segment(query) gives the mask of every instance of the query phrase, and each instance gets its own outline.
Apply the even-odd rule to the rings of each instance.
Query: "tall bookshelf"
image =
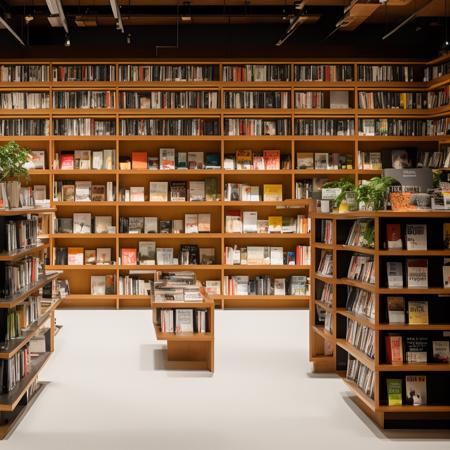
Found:
[[[10,295],[0,297],[0,306],[2,321],[2,331],[7,339],[0,344],[0,358],[2,365],[2,382],[0,398],[0,439],[5,439],[10,435],[45,387],[45,383],[38,381],[39,374],[54,351],[55,323],[55,310],[61,303],[61,298],[43,299],[41,295],[36,300],[40,304],[35,315],[30,314],[31,307],[24,304],[32,296],[37,295],[44,287],[58,278],[60,272],[42,272],[36,279]],[[25,258],[36,257],[43,261],[49,246],[46,242],[39,240],[35,244],[11,251],[4,247],[0,253],[0,262],[2,272],[6,273],[5,265],[15,265],[22,262]],[[0,211],[0,227],[2,234],[7,234],[6,225],[9,220],[19,219],[33,215],[50,215],[54,213],[54,209],[42,208],[19,208]],[[40,336],[43,336],[45,344],[35,353],[31,353],[29,343]],[[14,383],[11,367],[20,367],[21,372]],[[23,307],[21,318],[12,319],[11,313],[18,314],[16,309]],[[10,366],[6,361],[13,361]],[[24,316],[29,317],[26,323]],[[11,331],[14,327],[14,336]],[[6,244],[4,239],[1,244]],[[11,325],[16,322],[17,326]]]
[[[360,120],[375,118],[402,119],[445,119],[448,115],[448,106],[426,109],[363,109],[359,107],[359,91],[430,92],[445,88],[450,78],[448,74],[423,82],[423,74],[426,67],[441,64],[441,60],[431,61],[237,61],[214,61],[98,61],[94,62],[72,61],[4,61],[2,65],[15,64],[40,64],[47,74],[42,81],[0,81],[0,92],[42,92],[48,95],[48,108],[26,109],[0,109],[0,119],[38,118],[48,120],[48,136],[0,136],[1,141],[15,140],[33,149],[45,149],[47,156],[46,170],[33,171],[31,183],[46,184],[51,195],[56,180],[67,179],[115,182],[117,199],[120,186],[145,185],[151,180],[198,180],[208,176],[218,179],[222,200],[212,203],[136,203],[115,201],[106,203],[61,203],[52,201],[58,215],[67,217],[75,212],[93,212],[110,215],[117,227],[119,216],[152,215],[156,211],[170,218],[187,213],[210,212],[214,218],[212,233],[203,235],[159,235],[133,236],[116,234],[100,235],[65,235],[50,233],[50,249],[70,243],[90,248],[102,241],[114,250],[116,257],[123,245],[134,244],[140,238],[177,244],[194,240],[215,248],[217,264],[207,266],[177,266],[172,269],[193,269],[201,281],[209,279],[222,280],[225,275],[270,274],[276,277],[286,277],[292,274],[309,275],[309,266],[228,266],[223,263],[224,246],[245,243],[290,247],[295,243],[307,245],[310,239],[309,233],[299,235],[293,234],[237,235],[224,233],[226,210],[256,211],[265,217],[271,214],[291,215],[308,214],[309,201],[295,198],[295,182],[326,177],[331,180],[347,176],[356,182],[380,174],[381,170],[361,170],[358,165],[358,152],[384,151],[413,145],[420,150],[436,150],[448,140],[446,135],[414,136],[364,136],[359,133]],[[178,151],[214,151],[221,154],[221,169],[203,171],[123,171],[118,169],[119,158],[134,151],[143,150],[155,155],[160,147],[174,148]],[[113,266],[53,267],[65,270],[65,275],[71,282],[71,294],[64,300],[63,307],[149,307],[148,297],[115,295],[95,296],[89,294],[89,277],[95,272],[119,275],[141,267]],[[121,121],[128,118],[141,119],[195,118],[218,121],[219,134],[188,136],[121,135]],[[119,99],[131,93],[159,92],[216,92],[218,100],[217,108],[125,108]],[[291,156],[291,168],[273,172],[257,170],[223,170],[224,154],[247,148],[257,151],[273,148]],[[105,171],[59,171],[52,166],[56,153],[76,149],[116,149],[116,169]],[[269,181],[283,184],[285,200],[281,203],[246,202],[228,202],[223,200],[224,185],[228,182],[247,182],[261,186]],[[141,66],[157,66],[210,67],[205,82],[198,78],[157,81],[138,80],[145,70],[137,71],[137,82],[123,78],[123,68],[130,64]],[[225,296],[221,294],[214,299],[221,307],[307,307],[310,296]],[[73,136],[55,134],[55,121],[65,118],[88,118],[111,121],[115,128],[113,135]],[[230,119],[286,119],[287,131],[278,135],[226,135],[224,130]],[[54,98],[60,92],[74,93],[78,91],[105,91],[116,100],[111,108],[57,108]],[[299,152],[333,152],[349,155],[352,161],[351,169],[297,169],[295,156]],[[285,108],[264,107],[247,108],[225,107],[232,96],[248,91],[284,93]],[[414,81],[361,81],[358,75],[359,67],[370,65],[406,65],[414,76]],[[353,121],[354,133],[347,135],[306,135],[299,132],[299,125],[303,120],[324,118]],[[108,65],[102,81],[69,81],[64,77],[52,75],[62,66],[83,65]],[[298,78],[301,67],[321,64],[335,67],[325,72],[326,81],[305,81]],[[300,108],[296,98],[298,92],[323,92],[324,104],[319,108]],[[336,91],[346,91],[349,97],[349,108],[329,108],[329,96]],[[334,81],[327,81],[329,76],[343,70],[348,78],[337,77]],[[270,81],[266,81],[266,72],[259,68],[265,64],[271,69]],[[156,270],[166,270],[172,267],[152,267]],[[245,65],[254,64],[253,72]],[[231,73],[239,78],[224,76]]]
[[[310,308],[310,358],[316,373],[335,373],[341,376],[359,407],[381,427],[400,428],[407,426],[423,427],[448,425],[450,417],[450,397],[446,388],[450,375],[450,364],[436,360],[431,341],[448,341],[449,320],[448,315],[450,289],[443,284],[443,269],[444,259],[450,257],[450,251],[444,244],[444,224],[449,222],[449,213],[442,211],[361,211],[339,214],[314,213],[313,223],[313,259],[315,266],[312,275],[312,294]],[[414,259],[426,259],[428,263],[428,288],[408,287],[406,263]],[[413,405],[408,402],[406,388],[406,376],[426,376],[427,404]],[[366,220],[374,229],[374,241],[372,246],[350,245],[347,239],[353,224],[359,220]],[[352,256],[367,257],[373,261],[374,283],[348,278]],[[427,225],[427,250],[406,250],[405,231],[408,224]],[[403,262],[403,287],[388,287],[387,262]],[[408,361],[406,340],[426,337],[427,341],[423,349],[412,347],[413,351],[426,351],[425,361]],[[408,312],[410,301],[427,301],[427,323],[414,323]],[[398,224],[402,234],[403,248],[387,248],[388,232],[386,227],[391,224]],[[390,335],[401,339],[400,361],[389,362],[386,340]],[[404,301],[403,322],[390,318],[389,299],[401,297]],[[389,404],[387,383],[391,379],[400,380],[401,390],[398,404]],[[332,257],[332,273],[326,277],[317,271],[322,253],[327,251]],[[366,346],[356,339],[353,326],[359,327],[360,336],[365,332],[373,334],[373,343]],[[330,237],[325,243],[321,231],[325,222],[329,222]],[[353,302],[351,290],[364,294],[367,301]],[[373,382],[361,375],[362,385],[357,382],[359,373],[371,374]],[[360,365],[359,369],[349,373],[349,364]],[[331,289],[331,295],[322,295],[324,289]]]

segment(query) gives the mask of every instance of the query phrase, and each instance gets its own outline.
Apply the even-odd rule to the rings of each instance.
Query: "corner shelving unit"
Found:
[[[322,277],[312,270],[312,294],[310,306],[310,358],[315,372],[335,373],[341,376],[354,397],[358,406],[381,427],[396,428],[408,426],[423,427],[448,425],[450,418],[450,396],[446,387],[450,381],[450,364],[432,362],[432,351],[428,347],[427,363],[388,363],[385,346],[386,335],[414,336],[418,333],[429,336],[429,347],[431,347],[431,337],[448,341],[450,301],[450,289],[443,287],[442,265],[444,257],[450,257],[450,249],[445,248],[443,242],[444,223],[450,223],[450,214],[446,211],[412,211],[366,211],[325,214],[319,212],[313,213],[312,238],[312,256],[316,270],[320,257],[320,253],[324,248],[332,254],[333,274],[329,277]],[[428,288],[387,288],[386,261],[402,261],[405,270],[407,258],[421,257],[428,260]],[[404,238],[406,224],[426,224],[428,229],[428,250],[409,250],[386,249],[387,239],[386,224],[400,224]],[[408,325],[408,306],[405,313],[406,322],[402,324],[388,323],[387,297],[395,295],[404,297],[406,305],[409,300],[429,300],[429,324],[417,325]],[[373,256],[375,275],[375,284],[345,279],[349,266],[350,255]],[[344,245],[351,226],[358,219],[367,219],[374,222],[374,248],[369,248]],[[405,390],[405,379],[406,375],[425,375],[428,398],[427,404],[415,406],[406,403]],[[347,339],[348,319],[374,332],[374,357],[351,344]],[[374,294],[374,313],[372,317],[352,311],[347,305],[348,285]],[[347,378],[349,358],[355,360],[373,373],[373,396],[368,395],[356,382]],[[402,405],[388,406],[387,378],[396,378],[402,380]],[[331,221],[331,243],[325,245],[321,240],[321,228],[324,221]],[[325,304],[319,299],[325,283],[332,287],[331,301]],[[324,311],[330,315],[331,333],[324,328],[322,316]]]

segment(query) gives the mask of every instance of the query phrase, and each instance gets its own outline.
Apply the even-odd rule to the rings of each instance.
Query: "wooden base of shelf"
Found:
[[[224,308],[245,308],[276,309],[309,308],[309,296],[223,296]]]

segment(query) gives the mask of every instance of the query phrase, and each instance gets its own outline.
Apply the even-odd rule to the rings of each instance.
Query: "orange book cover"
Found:
[[[263,152],[263,156],[266,170],[279,170],[280,168],[280,151],[278,150],[264,150]]]
[[[121,253],[122,265],[136,265],[137,263],[137,249],[135,248],[122,248]]]
[[[132,169],[141,170],[146,170],[147,168],[147,152],[132,152]]]
[[[69,247],[68,250],[68,265],[83,265],[84,263],[83,258],[84,260],[84,248],[80,247]]]

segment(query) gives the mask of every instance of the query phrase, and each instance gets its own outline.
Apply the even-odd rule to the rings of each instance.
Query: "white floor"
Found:
[[[449,435],[444,433],[421,434],[410,440],[405,433],[382,433],[356,411],[348,400],[343,383],[340,379],[310,377],[307,353],[307,311],[218,311],[216,317],[216,374],[212,377],[199,373],[170,373],[155,369],[163,343],[155,341],[149,311],[57,311],[58,322],[65,326],[57,338],[57,350],[40,377],[51,382],[9,440],[0,443],[0,449],[67,450],[141,450],[158,449],[209,450],[344,449],[348,450],[397,449],[420,450],[449,449]]]

